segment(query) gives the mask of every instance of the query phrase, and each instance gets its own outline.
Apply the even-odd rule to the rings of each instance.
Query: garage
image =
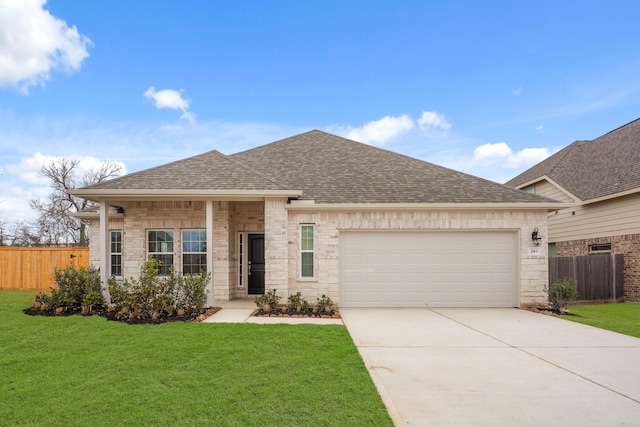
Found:
[[[342,307],[511,307],[518,306],[518,236],[516,231],[457,231],[429,232],[421,231],[399,232],[368,231],[364,232],[344,231],[340,233],[340,299]]]

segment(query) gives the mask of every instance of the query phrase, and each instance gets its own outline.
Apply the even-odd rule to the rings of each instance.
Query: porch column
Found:
[[[286,203],[286,199],[280,198],[266,198],[264,206],[264,223],[265,245],[265,288],[267,291],[273,289],[277,290],[279,295],[286,301],[288,294],[288,246],[287,231],[288,215],[285,207]]]
[[[214,258],[214,224],[213,201],[207,199],[206,204],[206,244],[207,250],[206,255],[207,271],[210,275],[211,281],[207,287],[207,292],[206,296],[207,300],[207,306],[214,306],[215,302],[213,282],[214,278],[213,272]]]
[[[109,224],[108,211],[109,207],[105,201],[101,201],[99,205],[99,213],[100,217],[99,222],[99,257],[100,263],[99,267],[100,271],[100,276],[102,284],[102,293],[107,303],[111,303],[108,281],[110,274],[109,268],[110,264],[109,260],[110,256],[110,245]]]

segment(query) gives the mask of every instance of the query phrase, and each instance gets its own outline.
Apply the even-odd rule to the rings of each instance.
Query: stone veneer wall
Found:
[[[283,298],[284,303],[289,295],[288,282],[289,273],[288,270],[288,265],[287,222],[286,199],[266,199],[264,205],[264,225],[265,247],[265,290],[275,289]]]
[[[558,257],[583,256],[589,254],[589,246],[595,244],[611,244],[611,254],[624,254],[624,300],[629,301],[640,302],[640,234],[632,234],[622,236],[604,237],[560,242],[556,242],[556,252]]]
[[[214,296],[222,300],[245,297],[244,290],[237,288],[237,256],[236,240],[238,232],[265,232],[265,257],[266,267],[265,284],[267,289],[277,289],[284,302],[289,295],[300,291],[311,301],[325,293],[339,304],[339,230],[474,230],[478,229],[519,231],[520,239],[520,305],[546,304],[547,299],[544,289],[548,281],[548,269],[546,243],[541,244],[541,256],[528,256],[528,249],[532,247],[530,236],[536,226],[543,237],[547,235],[547,211],[396,211],[374,212],[321,211],[315,212],[287,210],[286,199],[269,199],[264,202],[214,202],[214,209]],[[151,228],[176,230],[174,255],[177,266],[181,261],[181,228],[206,228],[205,202],[136,202],[126,208],[124,218],[110,221],[110,229],[120,229],[124,231],[123,252],[123,272],[126,277],[137,277],[146,256],[146,230]],[[304,223],[315,224],[316,240],[316,277],[312,280],[298,278],[299,226]],[[98,245],[99,233],[98,220],[91,220],[91,262],[98,266]],[[230,243],[220,245],[225,239]]]
[[[308,211],[295,211],[291,208],[288,213],[289,277],[289,294],[300,291],[311,302],[324,293],[339,304],[339,238],[340,230],[458,230],[510,230],[519,231],[520,262],[519,271],[520,305],[542,305],[548,303],[547,295],[544,290],[548,283],[548,273],[547,248],[544,242],[540,247],[541,255],[529,255],[529,248],[533,247],[530,235],[533,229],[537,227],[542,236],[547,236],[547,211],[473,211],[469,210],[451,211],[386,211],[380,212]],[[298,261],[300,224],[315,224],[315,245],[316,277],[312,280],[300,279]]]
[[[136,202],[126,208],[123,219],[110,220],[109,229],[113,230],[118,229],[123,230],[123,277],[139,277],[140,269],[146,258],[146,229],[171,229],[175,231],[174,240],[174,262],[179,266],[181,262],[181,240],[180,229],[205,228],[205,202]],[[99,266],[99,219],[91,220],[90,230],[91,234],[90,249],[92,264]]]

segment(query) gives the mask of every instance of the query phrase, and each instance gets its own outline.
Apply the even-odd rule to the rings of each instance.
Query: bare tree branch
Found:
[[[49,179],[52,190],[46,200],[31,199],[30,204],[31,208],[38,212],[36,223],[41,244],[57,245],[62,244],[76,244],[85,247],[88,243],[87,225],[70,215],[95,205],[90,201],[70,195],[69,190],[93,185],[118,176],[121,170],[121,166],[111,161],[103,162],[98,168],[88,171],[80,177],[78,176],[79,160],[61,158],[48,165],[43,166],[40,173]]]

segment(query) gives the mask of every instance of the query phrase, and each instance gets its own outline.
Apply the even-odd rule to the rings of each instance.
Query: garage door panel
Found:
[[[509,307],[517,305],[517,234],[512,232],[344,232],[340,236],[341,260],[341,305],[347,307],[439,307]]]

